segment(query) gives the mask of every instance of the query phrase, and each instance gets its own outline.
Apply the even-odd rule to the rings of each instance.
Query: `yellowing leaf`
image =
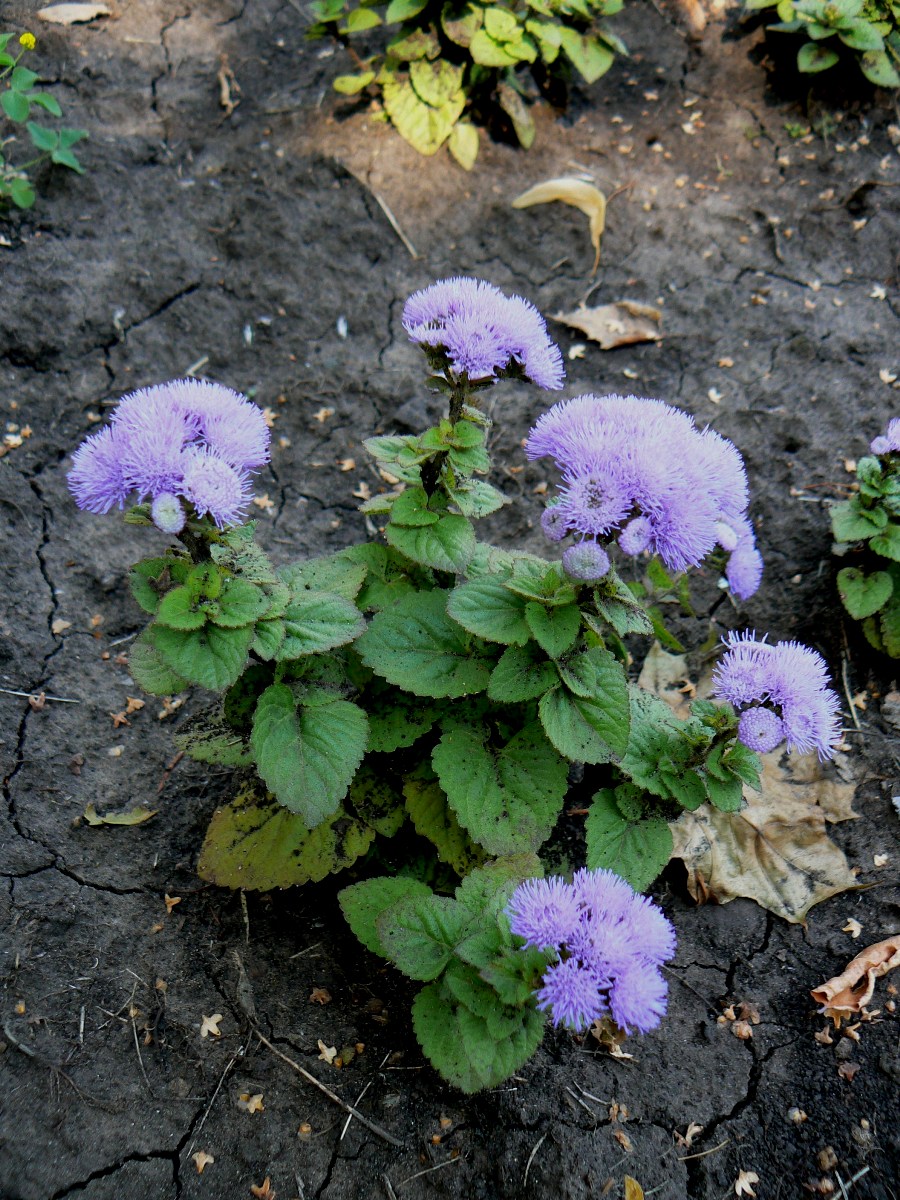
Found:
[[[696,900],[712,896],[721,904],[745,895],[788,921],[803,924],[810,908],[826,898],[857,886],[842,850],[826,834],[827,811],[819,801],[833,802],[834,788],[853,788],[825,779],[820,766],[793,755],[781,766],[782,752],[776,751],[762,756],[761,795],[752,797],[739,813],[725,813],[706,805],[692,813],[686,812],[671,826],[674,840],[673,858],[682,858],[688,871],[688,888]],[[844,803],[845,815],[831,820],[856,816]]]
[[[570,312],[554,314],[553,319],[578,330],[597,343],[605,350],[659,339],[661,314],[658,309],[632,301],[625,300],[593,308],[582,306]]]
[[[149,820],[157,814],[159,810],[150,810],[144,807],[140,806],[127,810],[98,814],[93,803],[89,803],[83,813],[83,819],[91,826],[111,825],[116,826],[130,826],[142,824]]]
[[[600,241],[605,228],[606,198],[595,186],[581,179],[569,177],[559,177],[536,185],[520,195],[512,203],[512,207],[519,209],[538,204],[558,201],[572,205],[588,216],[591,241],[595,251],[592,275],[597,271],[600,255]]]
[[[643,1189],[639,1182],[629,1175],[624,1175],[624,1196],[625,1200],[644,1200],[645,1194]]]
[[[111,16],[111,11],[108,5],[104,3],[97,2],[93,3],[63,3],[53,4],[39,10],[36,15],[40,19],[46,22],[68,26],[77,23],[84,23],[92,21],[101,16]]]

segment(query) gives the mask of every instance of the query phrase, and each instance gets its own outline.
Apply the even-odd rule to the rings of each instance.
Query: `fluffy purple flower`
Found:
[[[579,919],[579,908],[578,901],[571,888],[558,876],[547,879],[530,879],[518,887],[511,898],[507,910],[512,932],[524,939],[526,944],[542,949],[549,948],[558,949],[568,938]]]
[[[582,1030],[611,1009],[616,1020],[625,1030],[631,1027],[646,1031],[656,1026],[664,1013],[666,988],[657,968],[675,953],[675,930],[658,907],[609,870],[579,870],[570,885],[560,878],[527,880],[515,890],[507,908],[512,932],[525,939],[525,944],[556,951],[559,959],[548,967],[537,995],[539,1009],[549,1009],[554,1023]]]
[[[698,564],[718,544],[733,554],[728,577],[737,595],[744,599],[757,588],[762,567],[746,512],[748,497],[744,466],[734,445],[710,429],[698,430],[691,416],[657,400],[611,395],[602,398],[589,394],[556,404],[538,420],[525,443],[528,458],[552,457],[563,476],[554,518],[554,533],[564,524],[567,531],[594,538],[618,534],[620,548],[630,555],[652,550],[674,571]]]
[[[592,972],[574,957],[550,965],[543,978],[543,986],[537,991],[537,1008],[542,1011],[549,1009],[554,1025],[565,1025],[577,1031],[587,1029],[596,1020],[603,1016],[606,1010],[596,978]]]
[[[114,507],[123,507],[129,494],[136,493],[138,501],[150,500],[153,520],[163,532],[179,534],[187,517],[180,500],[190,501],[199,516],[208,514],[219,527],[244,521],[250,498],[249,473],[268,461],[270,436],[261,409],[229,389],[215,383],[186,379],[136,391],[121,399],[107,428],[87,439],[74,455],[68,482],[78,506],[102,514]]]
[[[187,453],[183,476],[183,494],[193,505],[199,516],[209,515],[219,528],[239,523],[243,520],[252,497],[248,476],[239,473],[230,465],[211,451],[200,449],[192,449]]]
[[[474,381],[490,379],[518,368],[524,376],[542,388],[556,390],[562,386],[564,375],[561,352],[549,337],[544,320],[536,308],[520,296],[507,297],[498,289],[482,281],[464,277],[456,277],[440,281],[413,294],[406,303],[401,321],[411,340],[442,351],[447,356],[451,370]]]
[[[567,575],[578,581],[588,583],[597,582],[610,571],[610,559],[605,550],[594,541],[584,541],[568,547],[562,554],[562,566]]]
[[[557,505],[551,505],[545,509],[541,517],[541,527],[546,537],[553,542],[560,542],[567,536],[568,530],[564,515],[559,509]]]
[[[731,633],[726,640],[727,650],[713,671],[713,693],[742,710],[738,736],[752,749],[769,751],[785,739],[788,749],[804,753],[816,750],[820,759],[831,758],[840,739],[840,700],[829,686],[830,679],[824,659],[815,651],[796,642],[768,643],[749,634]],[[783,735],[774,740],[780,727]]]
[[[633,961],[619,972],[610,991],[610,1007],[614,1021],[628,1034],[634,1029],[646,1033],[656,1027],[666,1013],[667,1001],[667,985],[660,972],[656,969]]]
[[[123,479],[120,452],[111,427],[106,427],[86,439],[73,455],[73,465],[68,475],[69,487],[79,507],[93,513],[104,514],[116,507],[121,508],[132,487]]]
[[[900,453],[900,418],[895,418],[890,421],[884,434],[875,438],[870,445],[871,454],[881,456],[892,453]]]

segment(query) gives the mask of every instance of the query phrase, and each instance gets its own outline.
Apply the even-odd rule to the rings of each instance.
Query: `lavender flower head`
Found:
[[[587,394],[552,406],[535,424],[525,444],[528,458],[552,457],[563,477],[559,498],[553,509],[553,536],[558,540],[570,532],[592,540],[618,534],[619,548],[632,556],[648,550],[659,555],[669,568],[678,571],[699,563],[718,544],[730,554],[727,575],[732,590],[743,600],[757,590],[763,568],[746,510],[748,501],[747,479],[741,457],[733,444],[710,429],[699,430],[689,415],[657,400],[628,396]]]
[[[549,337],[544,320],[536,308],[519,296],[507,297],[498,289],[482,281],[464,277],[455,277],[440,281],[411,295],[404,308],[402,323],[411,340],[444,353],[454,373],[465,374],[472,381],[495,379],[502,374],[520,374],[545,389],[556,390],[562,386],[564,374],[561,352]]]
[[[713,694],[728,701],[741,711],[738,733],[739,739],[752,750],[768,752],[785,740],[788,749],[806,753],[815,749],[820,759],[831,758],[840,739],[840,700],[829,686],[829,676],[824,659],[814,650],[795,642],[768,643],[750,634],[730,633],[726,639],[727,650],[713,671]]]
[[[900,453],[900,418],[895,418],[890,421],[884,434],[875,438],[870,445],[870,450],[872,454],[880,456],[893,453]]]
[[[525,945],[557,952],[557,960],[548,966],[537,994],[537,1008],[550,1011],[553,1022],[579,1031],[588,1028],[594,1021],[608,1015],[627,1033],[635,1029],[645,1033],[658,1025],[666,1010],[666,984],[658,968],[675,953],[675,933],[671,924],[658,907],[612,872],[579,870],[570,884],[558,877],[527,880],[515,890],[506,909],[512,932],[525,940]]]
[[[161,530],[177,535],[185,525],[184,500],[191,504],[198,516],[208,515],[219,528],[244,521],[251,497],[250,474],[268,461],[270,434],[261,410],[236,392],[218,384],[185,378],[125,395],[114,411],[110,425],[88,438],[73,455],[73,465],[67,480],[78,507],[98,514],[123,507],[129,495],[136,494],[138,502],[151,501],[151,517]]]

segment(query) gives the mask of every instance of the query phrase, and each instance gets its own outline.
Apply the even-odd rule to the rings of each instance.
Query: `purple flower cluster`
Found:
[[[123,506],[129,495],[136,493],[139,503],[151,499],[153,520],[162,531],[177,535],[187,519],[182,500],[187,500],[198,516],[208,515],[219,528],[244,521],[251,496],[250,473],[268,462],[270,435],[262,411],[239,394],[212,382],[183,379],[132,392],[118,403],[109,425],[90,437],[76,450],[68,477],[69,486],[80,508],[100,514]]]
[[[570,884],[558,877],[527,880],[516,889],[506,909],[513,933],[524,939],[526,946],[555,951],[559,958],[546,969],[538,996],[537,1008],[550,1011],[554,1022],[581,1031],[608,1014],[622,1030],[647,1032],[658,1025],[666,1010],[667,987],[658,967],[675,953],[675,933],[671,924],[658,907],[612,872],[579,870]]]
[[[464,277],[455,277],[440,281],[411,295],[404,308],[402,323],[412,341],[443,351],[453,372],[475,381],[494,378],[517,367],[525,377],[544,389],[555,390],[562,386],[564,374],[561,352],[548,335],[544,319],[533,305],[519,296],[507,297],[498,289],[482,281]]]
[[[870,450],[872,454],[880,456],[892,453],[900,453],[900,418],[895,418],[890,421],[884,434],[873,439],[870,445]]]
[[[734,444],[709,429],[699,430],[689,415],[658,400],[612,395],[601,397],[589,394],[556,404],[537,421],[524,446],[529,459],[551,456],[564,477],[558,500],[544,515],[543,528],[552,541],[573,533],[590,540],[617,532],[620,549],[632,556],[647,550],[658,554],[670,569],[678,571],[699,563],[718,544],[730,554],[726,572],[730,588],[743,600],[758,590],[763,565],[746,512],[749,492],[743,462]]]
[[[741,711],[737,736],[749,748],[759,752],[769,752],[785,741],[788,749],[804,753],[816,750],[820,759],[831,758],[840,739],[840,701],[829,685],[830,680],[824,659],[814,650],[795,642],[768,643],[750,634],[730,633],[726,639],[727,650],[713,671],[713,695],[724,698]]]

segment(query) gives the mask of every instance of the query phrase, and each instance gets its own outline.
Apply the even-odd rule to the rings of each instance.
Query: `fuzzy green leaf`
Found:
[[[181,631],[154,624],[146,632],[147,637],[169,667],[187,680],[213,691],[222,691],[238,678],[246,662],[254,631],[252,627],[237,629],[221,629],[211,625],[192,631]]]
[[[347,701],[334,699],[320,703],[327,695],[313,691],[297,702],[291,689],[283,684],[273,684],[261,695],[254,715],[251,742],[259,774],[281,804],[302,817],[311,829],[333,813],[346,793],[366,749],[367,723],[365,713],[357,706]]]
[[[411,777],[404,782],[403,788],[406,808],[419,835],[428,839],[435,847],[439,860],[446,863],[461,876],[465,876],[483,862],[484,855],[480,847],[476,846],[459,824],[448,804],[447,798],[437,781]]]
[[[324,592],[338,595],[349,601],[355,601],[366,578],[367,566],[363,563],[352,561],[340,553],[316,558],[278,569],[278,577],[297,598],[306,592]]]
[[[570,648],[578,635],[581,625],[581,615],[577,605],[547,608],[537,602],[528,602],[525,607],[525,620],[532,635],[549,657],[557,658]]]
[[[385,911],[376,921],[377,935],[391,962],[410,978],[425,982],[436,979],[450,962],[455,948],[472,918],[470,913],[453,899],[432,894],[427,897],[410,897],[402,899]]]
[[[495,701],[514,703],[538,698],[558,683],[557,667],[532,643],[524,646],[511,646],[506,649],[492,672],[487,690],[489,698]]]
[[[500,581],[486,576],[459,585],[451,591],[447,606],[447,610],[451,617],[471,633],[486,640],[506,645],[524,645],[531,639],[531,630],[525,617],[526,603],[524,598],[509,591]]]
[[[414,878],[402,877],[379,877],[349,886],[341,891],[338,898],[344,916],[356,936],[368,950],[385,958],[389,957],[387,949],[383,946],[375,925],[383,913],[403,899],[425,900],[432,895],[431,888]]]
[[[157,623],[176,630],[194,630],[202,628],[206,624],[207,618],[206,611],[198,605],[196,598],[187,586],[179,586],[169,591],[162,599],[157,614]]]
[[[175,737],[175,744],[195,761],[231,766],[247,766],[254,762],[248,741],[240,732],[224,720],[220,712],[195,715],[180,727]]]
[[[557,819],[567,788],[567,764],[553,749],[538,722],[532,722],[496,751],[486,744],[487,731],[463,727],[453,729],[444,734],[433,752],[432,763],[451,806],[464,828],[492,855],[514,854],[537,849],[548,837]]]
[[[560,40],[562,49],[586,82],[590,84],[596,82],[613,64],[615,54],[605,45],[592,35],[583,35],[571,26],[561,26],[560,31]]]
[[[473,527],[466,517],[452,514],[441,517],[436,523],[415,527],[399,526],[391,522],[385,530],[386,540],[414,562],[435,569],[457,573],[464,571],[475,549],[476,539]]]
[[[365,664],[381,677],[415,695],[438,697],[457,697],[484,692],[488,682],[492,664],[482,656],[481,647],[470,645],[470,637],[446,614],[448,592],[438,589],[431,592],[416,593],[402,597],[390,608],[377,614],[355,647]]]
[[[660,818],[648,818],[630,822],[622,817],[611,790],[605,789],[596,794],[585,821],[586,863],[589,869],[607,869],[613,871],[627,881],[637,891],[642,892],[649,886],[669,861],[673,847],[673,838],[667,822]]]
[[[153,695],[174,695],[184,690],[188,686],[188,681],[169,666],[147,636],[149,631],[147,629],[131,646],[128,657],[128,670],[141,689]]]
[[[365,630],[365,620],[353,602],[335,593],[314,591],[296,593],[284,614],[285,637],[278,653],[279,661],[296,659],[306,655],[319,653],[350,643]]]
[[[811,41],[803,45],[798,52],[797,59],[797,65],[799,70],[804,73],[815,73],[828,69],[839,61],[839,54],[834,50]]]
[[[880,610],[890,598],[893,591],[893,580],[887,571],[877,571],[868,575],[856,568],[845,568],[838,572],[837,579],[838,588],[845,608],[854,619],[861,620]]]
[[[870,539],[869,546],[876,553],[895,562],[900,562],[900,524],[890,523],[883,530],[874,537]]]

